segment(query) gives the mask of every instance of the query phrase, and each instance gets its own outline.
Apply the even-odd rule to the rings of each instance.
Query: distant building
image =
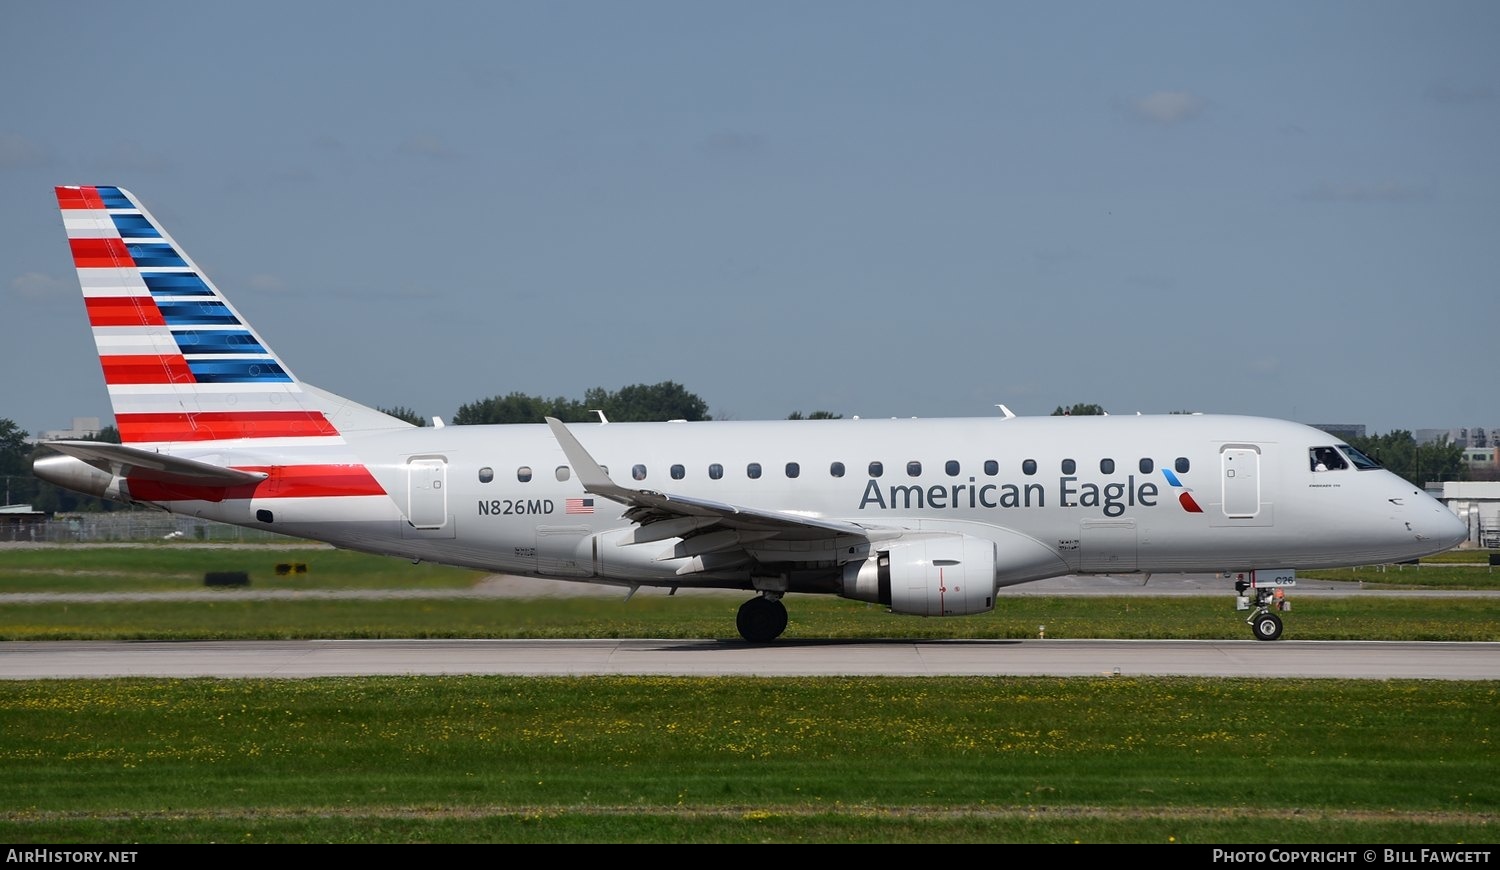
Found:
[[[92,438],[98,435],[102,429],[100,418],[96,417],[73,417],[72,422],[72,428],[64,430],[51,430],[38,433],[35,440],[40,441],[85,439]]]
[[[1500,446],[1500,427],[1461,427],[1448,429],[1418,429],[1413,435],[1419,444],[1433,443],[1446,436],[1449,443],[1464,448],[1480,448]]]
[[[1334,436],[1345,439],[1366,437],[1366,426],[1362,424],[1353,424],[1313,423],[1308,425]]]
[[[1492,472],[1500,470],[1500,447],[1466,447],[1462,449],[1461,460],[1471,471],[1483,471]]]
[[[1457,515],[1467,523],[1470,531],[1468,545],[1490,548],[1500,548],[1500,482],[1460,482],[1444,482],[1441,500]]]

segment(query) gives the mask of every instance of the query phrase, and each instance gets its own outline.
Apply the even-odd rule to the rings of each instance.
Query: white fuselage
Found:
[[[957,533],[994,542],[998,549],[997,586],[1069,573],[1189,572],[1342,566],[1404,560],[1451,547],[1460,524],[1450,511],[1409,483],[1381,469],[1312,470],[1308,449],[1337,442],[1326,433],[1296,424],[1247,416],[1145,416],[571,424],[572,431],[618,485],[804,517],[842,520],[875,529]],[[633,524],[615,502],[592,496],[592,513],[581,512],[586,493],[553,435],[544,424],[407,429],[349,437],[347,450],[379,483],[384,495],[269,498],[166,504],[174,509],[370,551],[517,574],[645,584],[752,586],[744,566],[681,576],[681,561],[662,557],[674,540],[618,545]],[[263,462],[326,462],[291,445],[272,458],[257,444]],[[750,543],[761,562],[782,561]],[[833,546],[825,561],[841,561]]]

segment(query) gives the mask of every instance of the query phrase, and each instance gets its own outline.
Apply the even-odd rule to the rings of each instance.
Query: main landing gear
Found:
[[[788,615],[779,593],[764,593],[745,602],[739,609],[737,616],[737,627],[742,638],[751,643],[770,643],[782,634],[788,624]]]
[[[1235,584],[1237,595],[1237,610],[1250,610],[1253,595],[1254,612],[1246,621],[1256,639],[1266,641],[1278,640],[1283,634],[1283,621],[1271,610],[1286,611],[1291,609],[1282,587],[1252,587],[1251,582],[1245,579],[1238,579]]]

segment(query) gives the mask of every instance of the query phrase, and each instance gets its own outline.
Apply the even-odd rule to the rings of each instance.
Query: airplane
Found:
[[[754,595],[737,610],[737,633],[752,645],[774,642],[788,626],[786,595],[835,595],[915,616],[942,617],[989,613],[1001,588],[1058,576],[1212,572],[1235,578],[1238,606],[1257,640],[1281,638],[1285,591],[1300,570],[1406,561],[1452,548],[1467,537],[1464,523],[1441,503],[1327,432],[1292,422],[1249,416],[1194,414],[1027,417],[1014,414],[972,418],[618,422],[564,423],[552,417],[529,425],[417,426],[299,379],[132,193],[115,186],[60,186],[55,189],[122,444],[59,440],[33,466],[38,478],[81,493],[373,553],[519,576],[612,585],[633,594],[640,588],[744,590]]]

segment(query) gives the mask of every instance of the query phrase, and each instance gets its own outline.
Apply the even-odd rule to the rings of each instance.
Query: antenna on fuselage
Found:
[[[1002,413],[1006,419],[1011,419],[1016,417],[1017,415],[1013,412],[1004,404],[997,404],[996,406]]]
[[[598,415],[601,425],[609,422],[606,417],[604,411],[599,409],[591,409],[590,412]]]

